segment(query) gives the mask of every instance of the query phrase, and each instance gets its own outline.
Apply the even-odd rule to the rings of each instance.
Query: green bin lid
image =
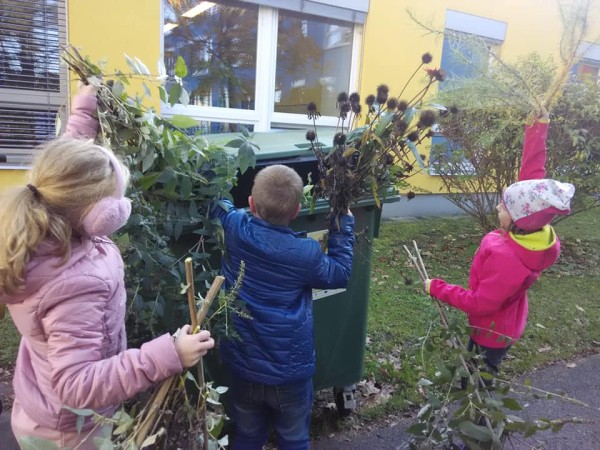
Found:
[[[266,160],[298,156],[312,156],[313,152],[310,147],[310,143],[306,139],[306,129],[302,130],[275,130],[268,132],[256,132],[251,134],[251,141],[258,145],[260,150],[256,151],[257,160]],[[335,130],[330,127],[317,128],[317,135],[326,153],[331,147]],[[224,146],[229,142],[240,137],[240,133],[227,133],[223,134],[205,135],[208,142]],[[224,147],[234,153],[238,151],[236,148]]]

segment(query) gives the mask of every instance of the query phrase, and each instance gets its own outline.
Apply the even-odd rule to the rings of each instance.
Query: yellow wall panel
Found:
[[[131,73],[125,59],[125,53],[131,57],[138,57],[149,69],[152,74],[157,74],[157,64],[161,51],[161,10],[162,0],[105,0],[101,2],[89,0],[68,0],[68,32],[69,42],[80,49],[83,55],[89,56],[92,61],[98,61],[103,59],[107,60],[107,73],[113,73],[118,69],[125,73]],[[141,81],[133,81],[131,87],[127,89],[130,94],[141,93],[142,89]],[[152,88],[153,100],[152,106],[159,108],[158,96]]]

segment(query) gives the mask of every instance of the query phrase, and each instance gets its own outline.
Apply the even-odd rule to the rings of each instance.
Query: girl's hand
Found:
[[[191,330],[190,325],[185,325],[179,332],[175,340],[175,346],[182,365],[185,368],[191,367],[198,363],[201,357],[205,355],[207,351],[213,348],[215,343],[211,337],[210,332],[203,330],[196,334],[189,334]]]
[[[97,87],[92,85],[93,84],[84,84],[80,81],[78,84],[78,90],[77,95],[87,96],[94,97],[97,95],[98,89]]]
[[[426,294],[430,295],[430,289],[431,279],[426,279],[424,282],[424,290]]]

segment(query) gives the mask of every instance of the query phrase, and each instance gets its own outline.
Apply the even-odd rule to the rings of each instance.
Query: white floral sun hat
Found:
[[[570,213],[570,202],[576,189],[571,183],[565,183],[550,179],[537,179],[517,182],[511,185],[504,191],[503,198],[504,205],[516,226],[524,230],[531,231],[539,229],[551,222],[556,215],[565,215]]]

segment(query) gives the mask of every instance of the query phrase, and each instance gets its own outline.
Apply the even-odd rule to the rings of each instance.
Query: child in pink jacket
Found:
[[[466,313],[472,330],[469,343],[469,351],[475,350],[482,355],[488,371],[497,375],[499,365],[512,344],[522,336],[526,323],[528,311],[527,290],[539,277],[543,271],[555,263],[560,253],[560,243],[550,223],[555,216],[570,213],[570,201],[574,193],[573,185],[545,178],[546,142],[548,127],[548,113],[544,110],[541,118],[526,127],[521,169],[518,180],[504,191],[501,202],[497,207],[500,229],[489,233],[484,237],[474,257],[470,272],[468,288],[450,284],[439,278],[425,281],[425,290],[432,296]]]
[[[175,340],[168,333],[145,344],[139,349],[126,350],[125,318],[126,302],[123,261],[117,247],[106,236],[117,230],[127,221],[131,208],[129,200],[124,197],[129,172],[110,151],[87,140],[73,139],[94,136],[97,130],[95,89],[88,86],[74,99],[73,110],[67,126],[67,136],[50,142],[38,151],[29,175],[29,184],[9,191],[0,198],[0,303],[7,304],[13,320],[22,336],[13,381],[15,396],[11,421],[14,434],[19,439],[29,436],[53,441],[59,448],[93,449],[94,424],[88,416],[80,435],[76,430],[77,415],[64,407],[92,409],[105,416],[111,416],[121,402],[196,363],[215,344],[206,330],[192,336],[187,325]]]

